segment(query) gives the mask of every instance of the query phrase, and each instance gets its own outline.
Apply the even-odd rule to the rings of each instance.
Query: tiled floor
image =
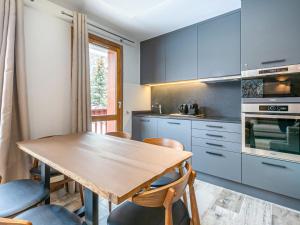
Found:
[[[255,198],[204,182],[198,181],[195,184],[197,199],[201,220],[201,225],[300,225],[300,212],[283,207]],[[59,199],[57,198],[58,194],[52,194],[53,203],[63,205],[71,210],[73,210],[79,207],[81,203],[78,194],[68,194]],[[100,225],[105,225],[108,213],[107,200],[100,200]]]

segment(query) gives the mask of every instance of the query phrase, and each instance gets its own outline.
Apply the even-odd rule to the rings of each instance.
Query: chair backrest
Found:
[[[16,219],[0,218],[0,225],[32,225],[32,223],[28,221],[20,220]]]
[[[171,139],[161,138],[145,138],[147,139],[142,140],[146,143],[162,146],[172,148],[178,150],[184,150],[184,146],[179,142]]]
[[[185,168],[186,168],[186,172],[181,178],[174,182],[164,186],[154,189],[147,191],[142,192],[137,194],[133,196],[132,200],[135,204],[140,205],[146,207],[160,207],[165,206],[165,202],[168,197],[170,191],[174,193],[172,199],[169,203],[172,204],[172,203],[177,201],[182,197],[184,192],[185,192],[186,187],[190,180],[192,172],[192,168],[189,163],[186,163]]]
[[[125,132],[118,131],[116,132],[109,132],[105,134],[107,135],[117,137],[128,139],[131,139],[131,135],[130,134]]]

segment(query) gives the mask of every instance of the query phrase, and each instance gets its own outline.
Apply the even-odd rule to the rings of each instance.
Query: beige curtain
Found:
[[[89,50],[88,45],[87,16],[74,11],[73,26],[72,66],[71,88],[72,92],[72,133],[90,131],[91,129],[90,89],[89,68]]]
[[[23,8],[24,10],[23,0],[1,0],[0,3],[0,110],[0,173],[6,181],[14,179],[29,177],[29,173],[30,161],[28,156],[17,148],[16,141],[25,140],[29,138],[28,112],[27,108],[25,63],[24,54],[24,43]]]

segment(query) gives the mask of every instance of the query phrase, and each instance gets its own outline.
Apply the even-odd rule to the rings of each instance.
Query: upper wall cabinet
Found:
[[[188,80],[197,79],[197,25],[194,25],[187,27],[168,34],[166,36],[166,80],[167,82],[183,80]]]
[[[141,84],[159,83],[164,82],[166,81],[165,60],[165,50],[166,44],[165,37],[161,36],[142,42],[141,45]]]
[[[247,70],[280,66],[300,63],[300,27],[299,23],[300,19],[300,0],[274,0],[270,1],[266,0],[242,0],[242,71]]]
[[[198,78],[203,78],[224,76],[237,75],[241,74],[240,63],[241,50],[240,49],[241,37],[240,39],[241,29],[241,17],[240,10],[239,10],[215,18],[198,24]]]

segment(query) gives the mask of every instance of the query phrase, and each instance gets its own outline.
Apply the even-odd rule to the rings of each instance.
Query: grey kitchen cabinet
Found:
[[[224,76],[237,75],[241,75],[241,46],[240,48],[241,40],[241,14],[240,10],[237,10],[200,23],[198,25],[198,78],[204,78]]]
[[[192,126],[193,129],[197,129],[210,131],[214,131],[231,132],[241,134],[241,124],[239,123],[229,123],[223,122],[205,121],[193,121]]]
[[[197,25],[191,25],[193,26],[186,27],[182,29],[175,31],[166,35],[166,81],[168,82],[184,80],[190,80],[197,79]]]
[[[300,0],[274,0],[270,1],[266,0],[242,0],[241,19],[241,38],[242,42],[241,55],[242,71],[263,68],[267,68],[286,65],[299,64],[300,62],[300,46],[299,42],[300,38],[300,25],[299,27],[300,15],[299,11],[300,7]]]
[[[140,50],[141,58],[140,56],[141,61],[140,70],[140,83],[142,84],[146,84],[161,83],[166,81],[165,60],[165,49],[166,43],[165,38],[164,36],[160,36],[143,42],[141,42]]]
[[[248,185],[280,194],[288,196],[293,198],[300,199],[300,164],[286,161],[255,156],[243,154],[242,157],[242,183]]]
[[[157,136],[157,118],[135,116],[134,118],[133,116],[132,127],[132,138],[135,140],[142,141],[146,138],[156,138]]]
[[[193,146],[193,155],[192,160],[193,168],[198,171],[208,174],[237,182],[241,182],[241,153],[237,153],[224,151],[205,147],[197,146]]]
[[[160,138],[167,138],[172,139],[178,141],[182,144],[183,144],[186,151],[191,151],[191,121],[189,120],[166,119],[165,119],[159,119],[158,124],[158,135],[156,135]]]

